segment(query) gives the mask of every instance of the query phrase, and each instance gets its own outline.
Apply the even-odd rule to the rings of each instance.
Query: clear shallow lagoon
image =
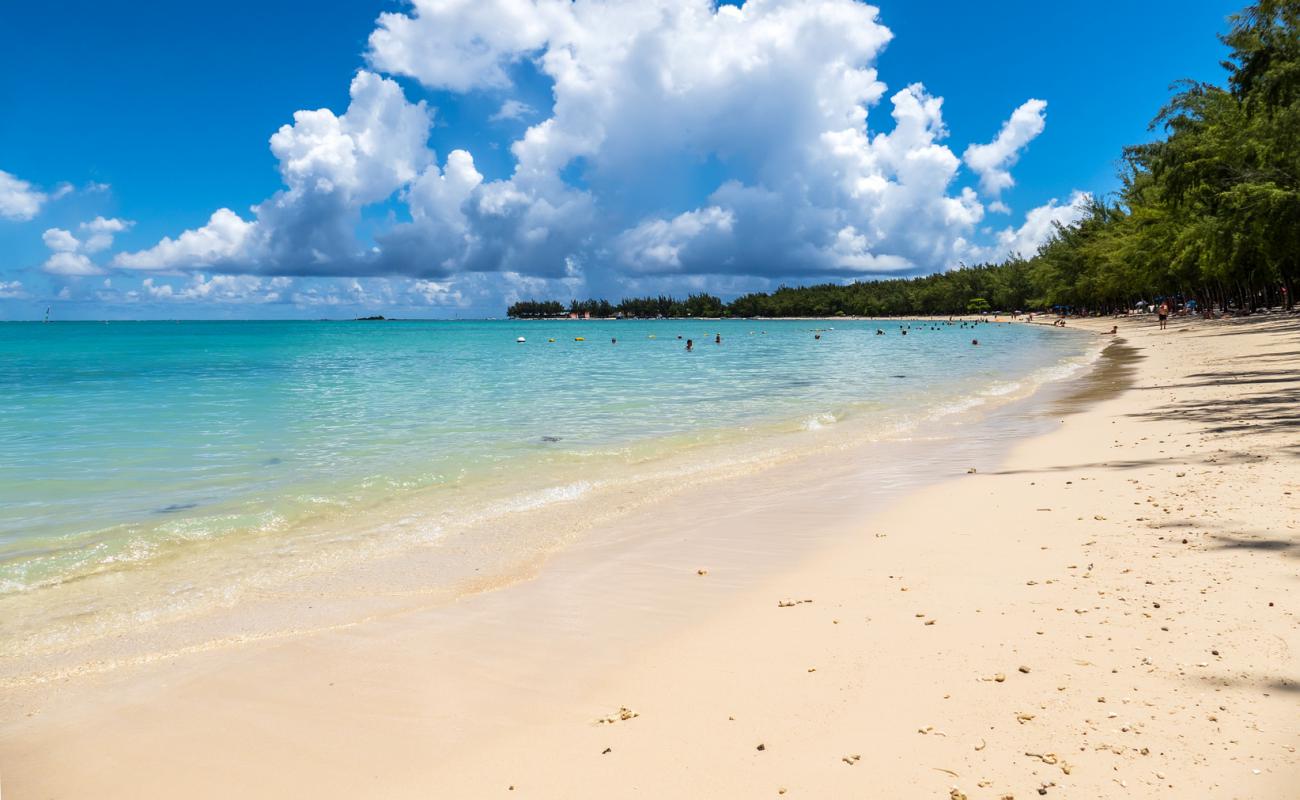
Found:
[[[1035,326],[980,324],[976,330],[933,322],[764,320],[562,321],[0,323],[0,596],[130,565],[136,567],[195,543],[252,535],[281,537],[290,547],[296,531],[321,520],[375,530],[385,502],[408,495],[457,515],[476,513],[476,501],[519,510],[575,499],[597,481],[619,480],[696,449],[820,435],[832,427],[860,436],[904,436],[933,419],[1025,392],[1084,363],[1096,341]],[[437,535],[436,512],[425,518],[425,537]],[[695,339],[695,353],[684,352],[684,339]]]

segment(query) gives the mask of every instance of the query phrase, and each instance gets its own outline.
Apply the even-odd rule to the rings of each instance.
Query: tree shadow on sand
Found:
[[[1195,679],[1218,688],[1234,688],[1255,689],[1265,693],[1300,694],[1300,681],[1292,679],[1269,676],[1260,676],[1238,675],[1234,676],[1220,675],[1198,675]]]
[[[1300,558],[1300,542],[1293,539],[1277,538],[1273,536],[1258,536],[1223,534],[1214,534],[1210,537],[1215,543],[1210,549],[1227,551],[1236,550],[1253,550],[1280,554],[1294,558]]]
[[[1180,326],[1179,331],[1202,333],[1209,335],[1262,335],[1280,332],[1289,333],[1300,333],[1300,317],[1293,313],[1284,316],[1274,315],[1261,316],[1257,315],[1222,321],[1212,327],[1196,328]]]
[[[1300,429],[1300,381],[1293,386],[1269,392],[1235,397],[1222,397],[1174,402],[1150,411],[1135,414],[1136,418],[1201,423],[1209,433],[1261,433]],[[1248,382],[1227,380],[1223,384],[1244,384]]]
[[[1243,372],[1216,372],[1196,373],[1186,376],[1191,379],[1202,379],[1183,383],[1136,387],[1137,389],[1147,391],[1163,391],[1174,389],[1202,388],[1221,386],[1246,387],[1258,385],[1283,384],[1294,384],[1300,389],[1300,374],[1293,370],[1254,370]]]
[[[1101,462],[1080,463],[1028,469],[1007,469],[990,472],[989,475],[1012,475],[1058,473],[1094,469],[1132,470],[1152,467],[1205,466],[1206,460],[1200,457],[1182,457],[1170,456],[1139,459],[1118,459]],[[1219,466],[1237,463],[1256,463],[1262,458],[1258,455],[1242,452],[1215,453],[1214,465]],[[1300,450],[1295,455],[1300,458]]]

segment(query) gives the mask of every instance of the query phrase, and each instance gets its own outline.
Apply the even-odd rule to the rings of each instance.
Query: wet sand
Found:
[[[6,797],[762,797],[1291,797],[1300,782],[1300,628],[1297,624],[1300,559],[1300,320],[1292,319],[1207,323],[1126,321],[1101,370],[1052,405],[1051,431],[1003,450],[945,443],[933,470],[953,478],[921,489],[888,486],[901,496],[881,510],[863,494],[889,476],[845,463],[789,467],[679,495],[561,553],[525,582],[460,600],[262,645],[217,649],[6,692],[0,710],[0,778]]]

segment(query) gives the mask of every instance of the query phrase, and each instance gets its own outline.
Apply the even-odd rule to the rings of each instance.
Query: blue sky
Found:
[[[724,295],[778,284],[929,272],[1036,242],[1034,219],[1062,218],[1074,192],[1110,192],[1121,146],[1150,137],[1146,127],[1176,77],[1219,81],[1223,49],[1215,39],[1236,2],[1047,3],[882,2],[875,26],[846,0],[814,0],[790,16],[777,0],[750,3],[727,27],[701,14],[669,20],[622,12],[573,17],[579,33],[557,33],[553,15],[476,17],[472,6],[436,13],[397,2],[320,3],[234,0],[214,14],[209,5],[63,2],[10,6],[0,34],[0,167],[39,208],[14,204],[0,219],[0,319],[36,318],[51,304],[59,318],[314,317],[374,312],[419,316],[498,315],[511,298],[711,289]],[[862,138],[831,134],[854,125],[813,117],[849,90],[821,78],[837,58],[879,73]],[[972,166],[967,147],[992,143],[1016,110],[1035,98],[1047,109],[1025,108],[1022,129],[988,157],[1015,182],[1008,189]],[[918,133],[868,148],[871,137],[895,131],[894,94],[915,83]],[[231,237],[211,246],[158,247],[191,231],[206,236],[214,210],[230,209]],[[525,156],[531,177],[518,175],[511,145],[552,116],[554,135]],[[481,64],[458,49],[486,34],[492,52]],[[386,43],[371,41],[380,13],[395,14]],[[584,81],[561,75],[556,53],[569,53]],[[765,50],[772,34],[788,30],[800,46]],[[379,150],[338,164],[338,145]],[[330,109],[330,118],[294,123],[299,109]],[[619,37],[638,42],[631,56],[605,51]],[[290,124],[277,156],[267,140]],[[905,175],[918,156],[933,173]],[[725,52],[721,66],[695,53]],[[941,123],[927,99],[942,97]],[[854,187],[886,185],[868,197]],[[814,151],[836,150],[834,165]]]

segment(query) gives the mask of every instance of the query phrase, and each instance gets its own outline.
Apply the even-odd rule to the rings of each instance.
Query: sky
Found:
[[[1034,252],[1058,223],[1069,224],[1087,197],[1114,192],[1121,147],[1153,137],[1148,125],[1179,77],[1221,82],[1224,49],[1216,38],[1240,2],[1165,0],[1095,3],[779,0],[716,4],[707,0],[352,0],[346,3],[229,0],[215,13],[210,4],[49,0],[8,6],[0,15],[0,319],[62,319],[406,317],[500,317],[512,300],[709,292],[725,297],[794,284],[925,274]]]

